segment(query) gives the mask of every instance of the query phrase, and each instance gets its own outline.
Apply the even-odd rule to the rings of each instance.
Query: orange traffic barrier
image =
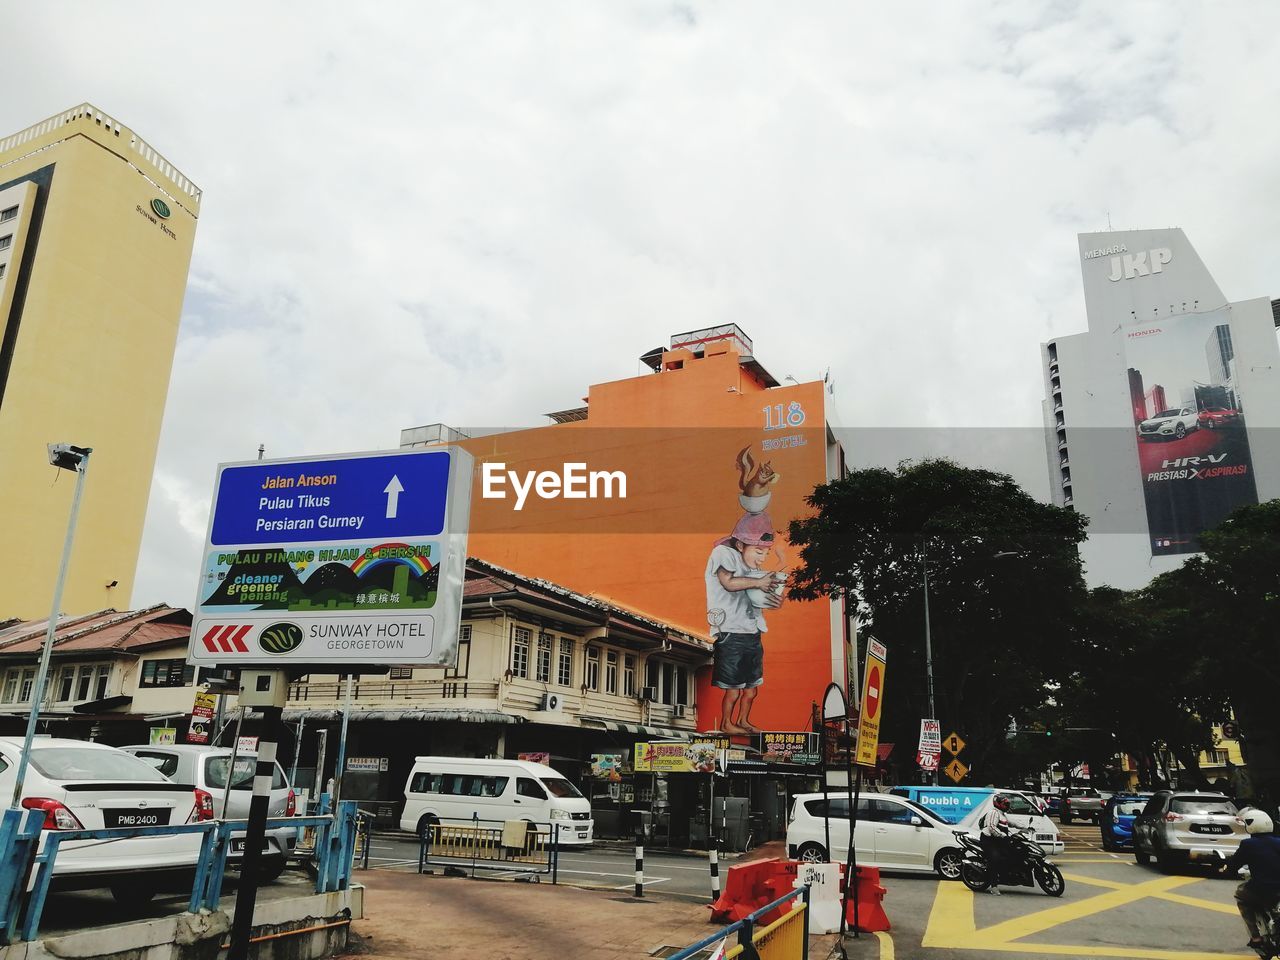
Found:
[[[857,867],[855,881],[858,900],[856,922],[856,930],[863,932],[887,931],[892,928],[883,907],[883,900],[887,891],[880,883],[880,870],[874,867]],[[850,929],[855,929],[855,906],[851,896],[846,908],[846,921]]]

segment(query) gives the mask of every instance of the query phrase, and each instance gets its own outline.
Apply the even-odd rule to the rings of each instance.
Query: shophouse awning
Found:
[[[692,736],[689,731],[685,731],[661,727],[629,723],[603,718],[584,716],[579,718],[584,726],[631,734],[640,736],[679,740],[689,740]]]

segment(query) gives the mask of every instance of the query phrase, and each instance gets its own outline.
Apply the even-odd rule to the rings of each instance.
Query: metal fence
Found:
[[[688,960],[736,934],[737,942],[725,951],[726,960],[737,958],[744,960],[808,960],[808,919],[809,887],[805,885],[783,896],[740,921],[730,925],[672,955],[668,960]],[[761,917],[790,903],[793,907],[778,919],[763,927],[757,927]]]
[[[543,875],[549,875],[552,883],[557,883],[560,824],[517,820],[512,821],[490,820],[473,817],[471,821],[450,823],[432,822],[421,838],[418,872],[423,874],[430,865],[459,868],[469,867],[474,877],[476,869],[493,870],[537,880]]]
[[[5,810],[0,821],[0,937],[5,942],[36,940],[45,903],[55,875],[57,854],[64,843],[85,840],[111,842],[146,836],[195,834],[202,837],[187,911],[218,910],[232,834],[246,830],[247,820],[217,820],[161,826],[42,831],[44,811]],[[317,894],[345,889],[350,880],[355,845],[357,807],[353,801],[343,801],[336,815],[268,819],[267,830],[294,827],[314,830]]]

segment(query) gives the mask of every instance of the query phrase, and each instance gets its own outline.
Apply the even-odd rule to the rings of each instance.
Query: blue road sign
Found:
[[[222,470],[214,504],[211,544],[215,546],[319,543],[340,540],[427,537],[440,535],[444,529],[451,454],[446,450],[283,463],[259,463],[226,467]]]

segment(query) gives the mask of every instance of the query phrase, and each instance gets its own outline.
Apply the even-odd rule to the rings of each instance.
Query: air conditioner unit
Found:
[[[639,696],[640,700],[655,702],[658,698],[658,688],[653,686],[645,686],[640,689]]]
[[[678,704],[673,706],[672,711],[673,718],[680,719],[685,717],[687,712],[687,706],[685,705]]]
[[[562,699],[560,694],[556,693],[547,693],[543,695],[540,707],[540,711],[553,712],[560,712],[562,709]]]

